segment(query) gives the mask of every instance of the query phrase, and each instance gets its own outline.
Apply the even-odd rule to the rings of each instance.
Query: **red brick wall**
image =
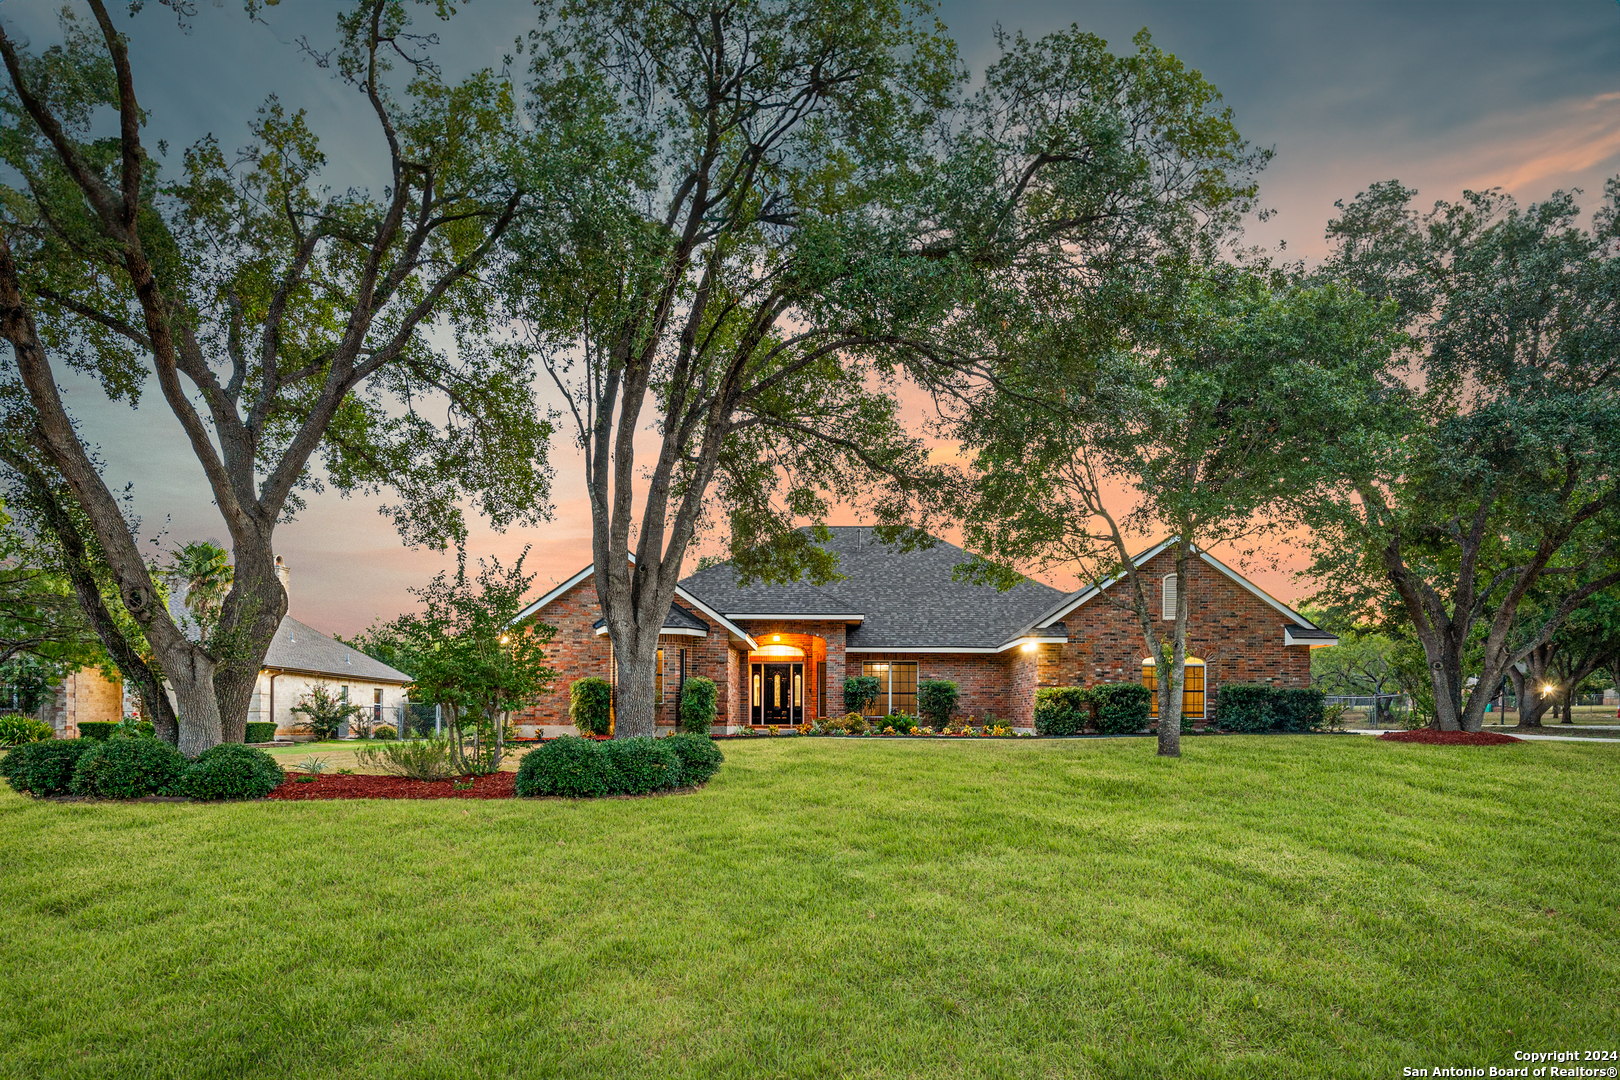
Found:
[[[1217,707],[1218,684],[1233,682],[1267,682],[1288,686],[1309,686],[1309,649],[1305,646],[1283,646],[1283,628],[1289,620],[1271,606],[1197,556],[1189,562],[1185,590],[1189,604],[1188,653],[1205,660],[1210,707]],[[1142,659],[1148,655],[1135,614],[1098,596],[1063,618],[1070,642],[1050,652],[1058,653],[1056,685],[1079,685],[1140,680]],[[1160,619],[1162,576],[1175,571],[1173,554],[1165,551],[1147,564],[1148,598],[1156,630],[1167,638],[1173,631],[1173,621]],[[1126,584],[1122,582],[1108,591],[1123,597]]]

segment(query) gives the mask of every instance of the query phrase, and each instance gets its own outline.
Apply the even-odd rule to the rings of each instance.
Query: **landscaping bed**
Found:
[[[309,781],[291,777],[270,792],[267,798],[277,800],[367,799],[508,799],[514,797],[515,772],[496,772],[463,780],[419,780],[393,776],[322,774]]]
[[[1442,731],[1427,728],[1408,731],[1389,731],[1378,736],[1381,740],[1436,745],[1496,745],[1521,743],[1521,739],[1495,732]]]

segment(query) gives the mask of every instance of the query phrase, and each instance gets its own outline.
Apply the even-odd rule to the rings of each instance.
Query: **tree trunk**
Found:
[[[213,679],[221,725],[222,741],[243,743],[248,715],[260,671],[269,646],[287,610],[287,595],[277,576],[269,536],[256,543],[235,542],[232,587],[221,609],[220,629],[215,638],[221,655]]]
[[[638,626],[627,638],[628,649],[621,651],[615,647],[615,664],[616,668],[614,732],[615,739],[642,736],[653,736],[656,732],[656,705],[653,694],[659,631],[667,615],[667,610],[657,616],[657,625],[649,635]]]
[[[221,723],[213,683],[214,663],[201,648],[194,645],[185,650],[173,648],[165,651],[177,653],[172,663],[165,655],[162,665],[170,685],[174,687],[180,719],[178,729],[177,748],[188,758],[193,758],[221,742]]]
[[[1185,685],[1186,633],[1188,614],[1187,570],[1191,546],[1184,533],[1177,544],[1175,557],[1176,575],[1176,601],[1170,670],[1167,679],[1163,666],[1159,669],[1160,703],[1157,748],[1158,756],[1181,757],[1181,739],[1182,707]]]

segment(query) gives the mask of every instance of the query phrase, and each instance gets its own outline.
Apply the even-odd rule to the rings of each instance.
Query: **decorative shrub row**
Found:
[[[248,722],[246,726],[245,743],[266,743],[274,741],[277,728],[276,722]]]
[[[102,740],[83,737],[71,740],[52,740],[28,744],[10,751],[0,762],[0,773],[15,790],[41,797],[71,794],[114,799],[133,799],[153,795],[181,795],[203,800],[257,798],[265,796],[285,779],[280,766],[265,752],[239,744],[221,744],[188,761],[175,747],[156,739],[119,737]]]
[[[1044,735],[1074,735],[1090,727],[1104,734],[1128,734],[1140,731],[1147,727],[1151,718],[1151,690],[1139,683],[1115,683],[1081,687],[1050,687],[1037,689],[1034,716],[1037,733]]]
[[[1323,691],[1315,688],[1279,687],[1267,684],[1249,684],[1233,683],[1220,686],[1218,697],[1217,724],[1222,730],[1241,733],[1280,731],[1302,732],[1319,729],[1325,725],[1325,707]]]
[[[106,741],[119,731],[121,725],[114,721],[82,721],[77,724],[80,739]]]
[[[19,714],[0,715],[0,747],[18,746],[29,743],[50,739],[54,737],[54,731],[50,724]]]
[[[570,683],[570,720],[582,734],[606,736],[610,733],[612,701],[612,686],[607,679],[599,677],[587,677]]]
[[[580,798],[643,794],[707,782],[719,768],[724,756],[707,735],[683,733],[657,739],[642,737],[605,741],[565,735],[545,743],[523,756],[514,788],[518,796],[560,796]]]

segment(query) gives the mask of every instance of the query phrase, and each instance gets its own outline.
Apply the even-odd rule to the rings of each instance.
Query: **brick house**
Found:
[[[717,683],[719,726],[731,730],[841,714],[843,678],[863,674],[877,676],[883,691],[869,713],[915,713],[919,680],[950,679],[959,685],[961,714],[1031,726],[1037,687],[1154,679],[1134,615],[1110,600],[1117,581],[1068,593],[1030,579],[1005,592],[953,580],[952,570],[968,557],[962,549],[942,541],[925,550],[903,552],[875,541],[868,527],[833,527],[827,547],[838,555],[839,580],[820,587],[806,583],[738,586],[730,564],[713,565],[682,580],[663,628],[655,691],[661,725],[673,725],[681,680],[691,676],[707,676]],[[1136,557],[1153,582],[1152,603],[1161,606],[1168,635],[1178,586],[1187,590],[1190,610],[1186,717],[1202,718],[1223,682],[1263,682],[1292,686],[1309,685],[1309,648],[1337,644],[1334,637],[1211,556],[1200,551],[1184,584],[1176,582],[1170,539]],[[569,730],[567,689],[572,680],[588,676],[615,677],[610,647],[590,567],[586,567],[524,609],[519,620],[538,620],[556,628],[549,656],[559,675],[553,693],[514,719],[524,732]]]

